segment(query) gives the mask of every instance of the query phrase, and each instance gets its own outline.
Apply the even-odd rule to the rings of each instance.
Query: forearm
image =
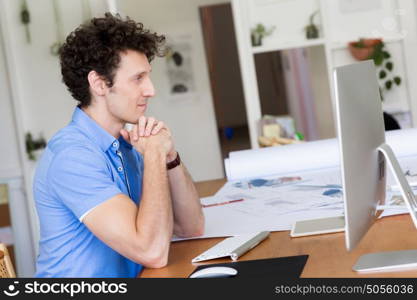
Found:
[[[204,232],[204,218],[198,194],[191,177],[182,162],[179,166],[168,171],[169,184],[173,206],[174,222],[174,231],[176,235],[184,237],[189,237],[202,235]]]
[[[151,151],[144,154],[144,165],[143,192],[136,220],[137,233],[141,244],[146,245],[146,248],[157,256],[167,258],[171,238],[173,231],[173,221],[172,200],[171,202],[166,166],[165,154]]]

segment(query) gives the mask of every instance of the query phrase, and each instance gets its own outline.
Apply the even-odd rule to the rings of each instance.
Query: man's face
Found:
[[[120,63],[114,78],[114,83],[107,95],[107,108],[111,115],[116,119],[124,123],[137,123],[140,116],[144,115],[147,107],[148,98],[155,96],[155,91],[150,78],[151,67],[147,58],[145,55],[136,51],[128,50],[120,53]]]

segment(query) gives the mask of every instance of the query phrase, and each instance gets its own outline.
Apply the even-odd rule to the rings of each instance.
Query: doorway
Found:
[[[247,124],[246,113],[237,48],[232,15],[231,5],[229,3],[199,7],[206,55],[207,59],[212,93],[216,118],[216,122],[219,134],[221,149],[223,158],[227,157],[229,152],[246,149],[250,148],[249,133]]]
[[[223,158],[227,157],[229,152],[247,149],[251,149],[245,104],[237,46],[235,34],[231,4],[225,3],[200,7],[200,14],[206,55],[207,59],[217,125]],[[262,115],[288,115],[288,110],[286,98],[285,81],[283,73],[280,53],[263,53],[255,55],[255,60],[260,96]]]

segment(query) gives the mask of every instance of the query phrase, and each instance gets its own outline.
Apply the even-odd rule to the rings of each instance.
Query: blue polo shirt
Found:
[[[40,223],[40,232],[39,255],[37,261],[36,277],[136,277],[142,266],[124,257],[101,241],[81,222],[86,214],[97,206],[118,194],[126,194],[138,205],[142,194],[143,157],[129,144],[122,137],[116,139],[102,128],[78,107],[74,111],[71,123],[56,134],[49,142],[38,164],[34,179],[34,196]]]

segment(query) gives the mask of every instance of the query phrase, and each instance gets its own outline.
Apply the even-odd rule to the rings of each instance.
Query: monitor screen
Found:
[[[374,63],[370,60],[360,63],[336,68],[334,73],[336,101],[337,123],[338,136],[340,149],[342,174],[342,181],[344,189],[346,233],[346,246],[350,250],[356,246],[368,230],[375,218],[377,205],[385,200],[385,184],[386,180],[384,162],[384,158],[377,148],[385,142],[385,132],[381,101]]]
[[[374,62],[370,60],[359,63],[336,68],[334,72],[338,137],[340,149],[340,155],[344,202],[346,246],[348,250],[354,249],[368,231],[376,217],[377,205],[385,203],[386,181],[386,165],[391,171],[398,184],[415,226],[417,227],[417,203],[413,193],[390,146],[385,143],[385,132],[381,100]],[[417,268],[417,250],[404,250],[400,251],[388,251],[362,255],[353,267],[354,271],[363,272],[384,271],[396,269],[411,268]]]

